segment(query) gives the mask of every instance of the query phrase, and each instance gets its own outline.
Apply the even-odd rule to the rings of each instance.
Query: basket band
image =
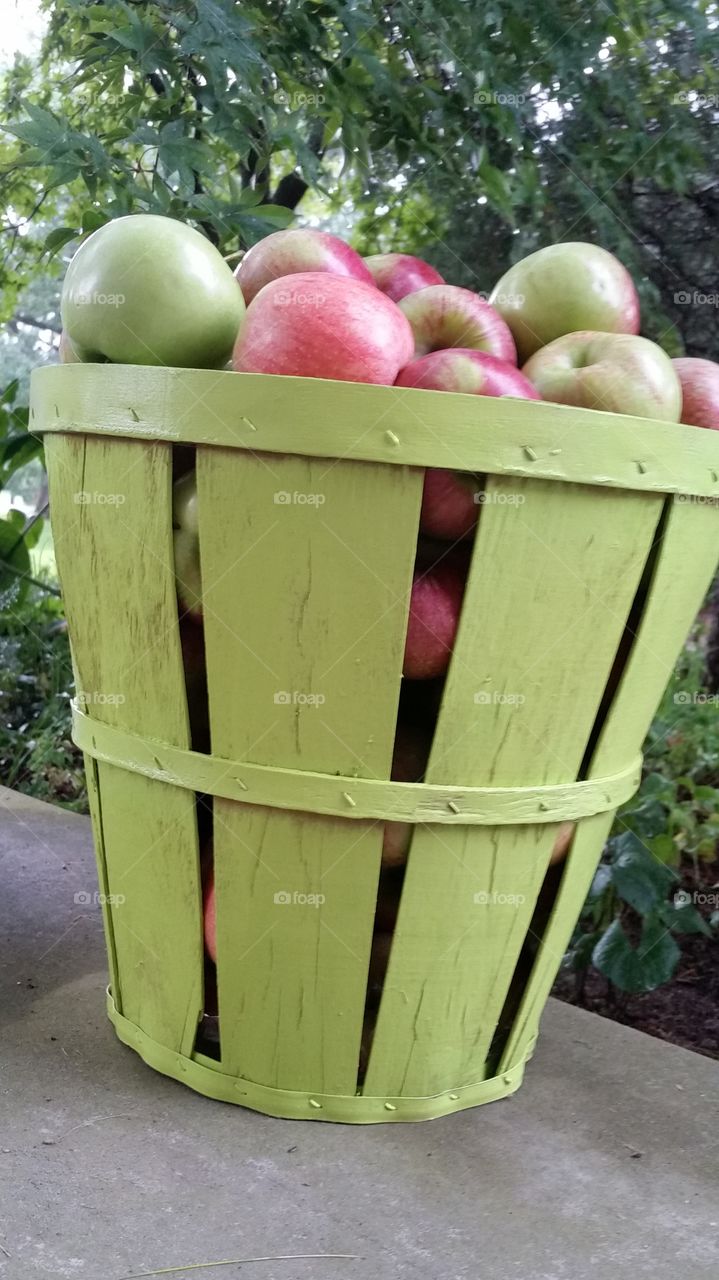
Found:
[[[641,778],[641,756],[614,774],[590,780],[532,787],[467,787],[421,783],[417,784],[326,774],[233,761],[186,750],[89,717],[73,700],[73,740],[84,752],[101,761],[169,784],[235,801],[274,808],[355,819],[463,825],[492,825],[546,823],[587,817],[616,808],[635,793]]]
[[[425,1121],[499,1099],[515,1092],[521,1084],[526,1063],[533,1053],[534,1041],[530,1043],[520,1060],[505,1069],[500,1075],[426,1097],[377,1097],[365,1095],[348,1096],[277,1089],[224,1073],[219,1063],[200,1055],[189,1058],[154,1040],[137,1025],[121,1015],[109,990],[107,996],[107,1012],[120,1040],[137,1052],[144,1061],[158,1071],[185,1084],[208,1097],[283,1118],[369,1124],[373,1123]]]

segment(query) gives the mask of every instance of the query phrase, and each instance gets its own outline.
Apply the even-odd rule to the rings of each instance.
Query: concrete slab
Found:
[[[200,1098],[178,1084],[155,1074],[116,1040],[102,1008],[106,976],[99,909],[75,897],[96,892],[89,821],[44,806],[12,804],[0,797],[1,936],[0,1171],[0,1280],[70,1277],[74,1280],[118,1280],[165,1268],[171,1276],[303,1280],[626,1280],[716,1280],[719,1270],[718,1064],[553,1001],[525,1085],[512,1099],[423,1125],[361,1128],[275,1120]],[[279,1257],[283,1259],[190,1270],[200,1263]],[[356,1255],[348,1258],[289,1259],[298,1254]]]

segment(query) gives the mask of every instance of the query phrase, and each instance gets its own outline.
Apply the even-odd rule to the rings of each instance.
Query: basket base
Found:
[[[120,1040],[134,1050],[149,1066],[212,1099],[239,1105],[277,1118],[326,1121],[338,1123],[363,1124],[425,1121],[498,1100],[515,1092],[522,1083],[525,1066],[535,1047],[531,1044],[524,1058],[499,1076],[429,1097],[392,1097],[344,1096],[318,1093],[312,1094],[272,1088],[225,1074],[213,1060],[199,1055],[190,1059],[153,1040],[137,1026],[123,1017],[116,1007],[109,989],[107,995],[107,1012]]]

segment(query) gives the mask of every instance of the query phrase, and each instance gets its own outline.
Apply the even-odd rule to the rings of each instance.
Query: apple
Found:
[[[397,305],[374,286],[355,279],[317,272],[293,274],[267,284],[252,301],[234,351],[233,364],[236,371],[290,375],[391,385],[412,354],[413,338],[409,323]]]
[[[135,214],[111,221],[90,235],[80,246],[69,265],[63,287],[61,303],[62,325],[80,360],[166,366],[220,368],[227,362],[243,319],[245,304],[231,272],[218,250],[198,231],[176,220],[157,215]]]
[[[632,279],[625,267],[610,253],[597,245],[581,242],[566,242],[542,248],[514,265],[499,279],[488,299],[509,325],[516,343],[520,364],[524,362],[541,347],[566,334],[586,330],[630,334],[639,333],[639,301]]]
[[[413,360],[399,372],[395,386],[501,397],[541,399],[536,389],[515,365],[481,350],[455,347],[449,349],[437,350]]]
[[[212,961],[216,963],[216,910],[214,876],[211,871],[206,879],[203,896],[204,937],[206,950]]]
[[[411,593],[403,668],[403,674],[410,679],[431,679],[442,674],[448,667],[460,615],[466,576],[463,564],[457,559],[449,556],[424,572],[416,568]]]
[[[394,253],[386,253],[366,257],[364,261],[377,287],[396,302],[411,293],[432,285],[445,284],[444,279],[432,266],[421,259],[408,254]]]
[[[550,857],[549,866],[555,865],[565,859],[571,846],[575,830],[575,824],[570,821],[565,821],[560,824],[558,829]]]
[[[196,475],[194,469],[181,477],[173,486],[173,536],[176,589],[180,603],[191,616],[202,618],[202,596]]]
[[[277,231],[267,236],[247,251],[234,273],[248,305],[263,287],[274,280],[298,273],[329,273],[362,281],[366,284],[373,284],[372,276],[360,255],[341,239],[326,232],[312,229],[291,229]]]
[[[429,753],[429,743],[424,735],[415,728],[399,726],[395,742],[391,773],[391,780],[408,783],[422,782]],[[384,827],[384,837],[382,851],[382,866],[402,866],[406,861],[414,823],[400,821],[387,821]]]
[[[699,427],[719,430],[719,364],[707,359],[684,357],[671,361],[681,384],[682,394],[682,403],[681,422]]]
[[[395,385],[399,386],[502,397],[540,399],[539,393],[516,367],[485,352],[469,349],[453,348],[434,352],[412,361],[399,374]],[[428,469],[425,475],[420,528],[426,534],[453,540],[470,537],[477,523],[477,494],[479,486],[476,476],[442,469]]]
[[[586,408],[675,422],[679,420],[682,399],[680,382],[671,360],[660,347],[646,339],[635,335],[584,331],[561,336],[534,354],[524,367],[523,372],[539,391],[544,400]]]
[[[398,304],[411,324],[415,341],[414,356],[424,356],[431,352],[452,348],[472,349],[487,352],[511,364],[517,364],[515,344],[507,324],[489,303],[468,289],[443,284],[425,287],[409,294]]]

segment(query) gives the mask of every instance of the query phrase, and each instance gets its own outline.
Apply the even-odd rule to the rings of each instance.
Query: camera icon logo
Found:
[[[273,902],[277,905],[290,905],[292,901],[292,895],[287,891],[277,891],[273,897]]]
[[[274,494],[273,500],[275,505],[289,505],[292,501],[292,496],[290,492],[284,491],[279,491]]]
[[[277,705],[290,705],[292,701],[292,695],[287,691],[279,691],[274,694],[273,702]]]
[[[77,905],[91,905],[92,901],[92,895],[86,891],[79,891],[74,896],[74,903]]]

